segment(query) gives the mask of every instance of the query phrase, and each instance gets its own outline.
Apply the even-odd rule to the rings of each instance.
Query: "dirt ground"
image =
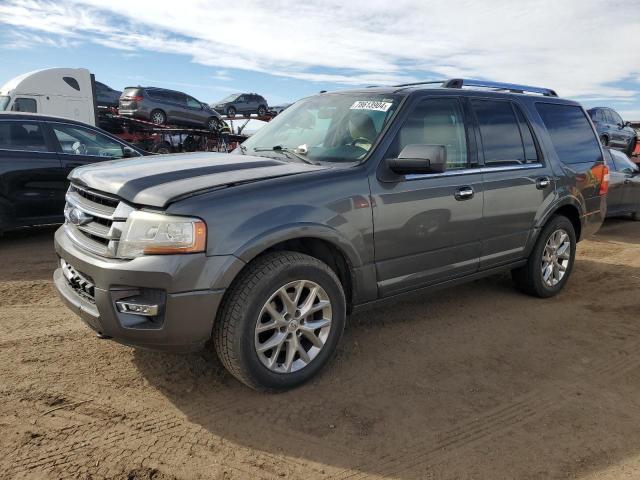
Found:
[[[337,357],[315,382],[287,394],[269,395],[252,392],[225,373],[211,350],[191,355],[175,355],[137,350],[97,338],[56,299],[50,279],[55,263],[51,229],[12,234],[0,239],[0,478],[245,479],[356,479],[360,478],[431,479],[640,479],[640,222],[612,220],[595,237],[580,244],[573,277],[563,293],[549,301],[531,298],[516,292],[505,274],[418,299],[379,308],[351,317]]]

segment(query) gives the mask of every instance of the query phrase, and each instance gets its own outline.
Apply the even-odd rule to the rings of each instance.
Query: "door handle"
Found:
[[[547,177],[541,177],[536,180],[536,188],[540,190],[542,190],[546,188],[551,184],[551,180]]]
[[[454,195],[456,199],[457,200],[462,201],[471,199],[474,195],[474,191],[472,187],[468,186],[463,186],[458,188]]]

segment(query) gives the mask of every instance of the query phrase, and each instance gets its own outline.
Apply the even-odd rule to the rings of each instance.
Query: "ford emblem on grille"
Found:
[[[92,221],[93,217],[90,215],[75,207],[74,207],[66,211],[66,219],[71,223],[77,226],[84,225]]]

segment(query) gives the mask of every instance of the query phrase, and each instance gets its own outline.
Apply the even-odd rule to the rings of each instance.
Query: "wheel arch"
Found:
[[[544,215],[537,226],[538,233],[554,215],[560,215],[564,216],[570,220],[574,228],[577,242],[581,239],[582,228],[581,209],[580,203],[576,198],[568,197],[559,202]]]
[[[327,264],[337,275],[343,287],[349,312],[356,294],[356,277],[355,268],[362,265],[361,258],[354,246],[345,239],[336,231],[327,227],[311,225],[295,225],[283,230],[268,233],[246,244],[233,254],[247,264],[256,258],[266,253],[276,251],[293,251],[309,255]]]

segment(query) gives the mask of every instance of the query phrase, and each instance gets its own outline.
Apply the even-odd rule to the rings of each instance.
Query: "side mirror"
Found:
[[[410,144],[403,148],[398,157],[389,159],[387,161],[389,168],[394,172],[401,175],[410,174],[441,173],[446,170],[446,149],[444,145],[414,144]]]
[[[123,158],[130,158],[139,156],[137,152],[133,149],[130,147],[127,146],[123,147]]]

